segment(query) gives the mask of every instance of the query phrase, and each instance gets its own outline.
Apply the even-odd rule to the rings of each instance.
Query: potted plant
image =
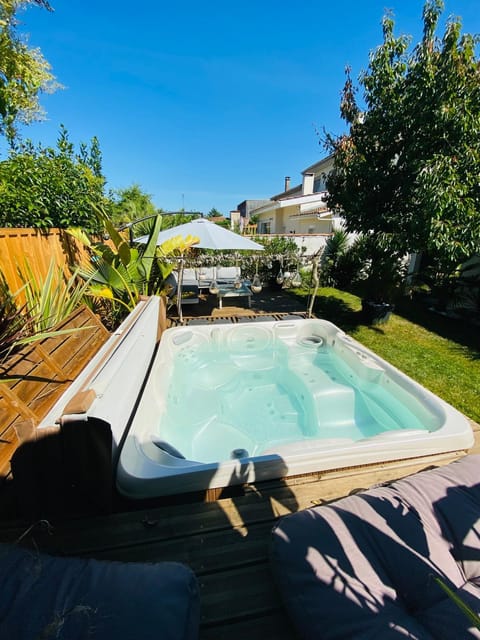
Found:
[[[403,257],[381,245],[374,236],[369,236],[365,241],[363,248],[364,254],[364,265],[361,271],[363,276],[359,283],[359,291],[362,301],[362,311],[365,321],[369,324],[382,324],[388,321],[394,309],[394,301],[401,291],[401,287],[404,281],[406,265]]]

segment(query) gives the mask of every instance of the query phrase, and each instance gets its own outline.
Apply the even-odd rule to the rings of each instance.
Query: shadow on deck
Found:
[[[274,638],[278,640],[293,640],[297,637],[291,626],[275,586],[269,567],[269,552],[271,529],[280,517],[312,506],[325,504],[344,496],[435,466],[443,465],[462,456],[463,452],[446,454],[340,470],[320,472],[307,476],[267,481],[239,487],[238,495],[220,498],[213,502],[170,503],[163,506],[142,504],[132,510],[107,515],[65,519],[58,517],[49,518],[48,526],[44,521],[13,526],[3,522],[0,532],[0,541],[12,543],[20,541],[23,545],[56,555],[87,557],[106,560],[155,562],[176,561],[190,566],[197,576],[201,597],[201,617],[200,640],[239,640],[247,636],[251,640]],[[478,426],[474,424],[476,443],[471,452],[478,453],[480,446]]]

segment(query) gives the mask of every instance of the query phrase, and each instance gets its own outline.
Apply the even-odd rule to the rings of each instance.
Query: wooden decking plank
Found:
[[[99,540],[108,536],[113,528],[116,535],[108,541],[119,545],[137,538],[143,541],[165,539],[214,530],[257,523],[310,506],[320,500],[327,502],[352,492],[368,488],[375,484],[387,482],[436,466],[446,464],[463,456],[463,452],[445,454],[346,469],[321,472],[313,480],[310,476],[274,480],[250,486],[246,494],[209,503],[198,502],[155,507],[82,519],[82,530],[85,535],[83,542],[87,543],[92,534]],[[79,534],[77,520],[59,522],[57,533],[67,541],[72,535],[76,538]]]
[[[108,333],[96,316],[92,315],[89,309],[85,307],[81,307],[76,310],[66,319],[58,324],[55,329],[58,331],[66,329],[79,329],[87,327],[91,327],[91,331],[103,330],[106,334],[105,338],[108,338]],[[62,347],[65,343],[82,343],[86,340],[86,336],[89,332],[89,329],[81,330],[66,334],[57,334],[45,339],[41,343],[51,356],[55,358],[57,362],[62,361],[62,358],[58,358],[58,349]]]
[[[298,500],[292,491],[280,482],[266,493],[258,491],[234,498],[225,499],[212,503],[195,503],[169,506],[82,519],[80,529],[76,519],[57,522],[52,518],[53,532],[43,541],[38,533],[37,542],[52,550],[57,549],[66,554],[74,553],[84,555],[125,548],[157,543],[167,540],[172,541],[199,534],[207,535],[211,531],[228,531],[232,529],[248,532],[248,527],[258,524],[271,522],[280,514],[276,505],[282,505],[284,513],[297,510]],[[310,481],[305,488],[307,494],[312,492]],[[11,536],[17,536],[18,530],[14,529]],[[319,494],[314,490],[315,497]]]
[[[297,640],[298,638],[285,612],[281,609],[277,611],[270,612],[250,618],[247,616],[239,620],[231,621],[223,621],[222,623],[212,625],[204,624],[200,629],[200,640],[244,640],[248,637],[248,640]]]
[[[445,464],[459,456],[455,455],[408,461],[402,461],[396,465],[382,465],[378,467],[350,469],[345,472],[325,472],[325,476],[313,483],[307,478],[303,483],[296,479],[296,483],[290,484],[286,481],[277,481],[265,487],[258,483],[256,492],[251,491],[243,496],[220,500],[214,503],[195,503],[162,507],[116,514],[104,517],[84,518],[80,528],[76,519],[57,523],[53,520],[54,534],[46,538],[45,543],[48,549],[55,550],[65,554],[87,554],[150,544],[167,540],[174,540],[211,531],[227,531],[232,528],[249,526],[272,521],[279,516],[315,505],[331,501],[353,492],[368,488],[377,484],[391,481],[436,465]]]
[[[169,561],[183,562],[191,567],[197,575],[202,575],[220,570],[231,569],[254,563],[265,562],[268,556],[270,535],[274,520],[245,528],[233,528],[229,530],[214,531],[203,533],[180,539],[137,544],[117,549],[107,549],[95,552],[87,555],[98,559],[129,561],[146,561],[150,562]]]
[[[218,572],[200,577],[198,581],[200,590],[201,606],[201,623],[210,625],[220,623],[227,620],[240,620],[246,617],[260,616],[267,613],[278,611],[281,607],[280,599],[273,582],[269,564],[265,562],[236,569],[232,571]],[[231,597],[234,592],[235,597]]]
[[[36,366],[37,362],[34,347],[26,345],[18,352],[9,357],[8,359],[0,364],[0,376],[3,378],[11,378],[14,374],[18,378],[29,373],[30,370]]]
[[[469,451],[470,454],[476,454],[480,453],[480,425],[473,421],[474,420],[469,420],[470,425],[472,428],[474,434],[475,442],[473,446]]]
[[[44,361],[38,353],[33,349],[26,357],[18,361],[17,365],[5,373],[5,378],[10,376],[16,381],[5,383],[11,391],[15,393],[22,402],[30,406],[30,409],[35,412],[36,410],[32,405],[49,385],[53,385],[56,387],[66,381],[65,375],[60,377],[56,371],[51,368],[48,362]]]
[[[64,379],[65,373],[63,368],[48,352],[42,345],[37,343],[38,344],[34,344],[35,351],[36,351],[40,359],[44,360],[48,365],[52,371],[54,371],[60,379]]]
[[[76,377],[90,361],[95,353],[102,347],[105,342],[103,335],[97,332],[93,333],[86,331],[85,340],[80,342],[79,340],[66,342],[59,348],[59,352],[55,357],[62,361],[62,353],[64,353],[63,364],[64,376],[69,380],[74,380]]]
[[[31,418],[35,420],[39,418],[32,410],[29,405],[24,402],[19,396],[9,388],[8,384],[6,384],[1,385],[2,401],[7,407],[9,413],[17,412],[17,417],[20,416],[25,419]]]
[[[10,429],[13,424],[18,418],[18,411],[13,407],[7,401],[4,397],[0,395],[0,438],[3,438],[3,435]]]
[[[19,444],[18,437],[13,426],[11,424],[8,429],[2,434],[1,438],[2,442],[0,442],[0,476],[4,477],[10,472],[10,461],[14,451]]]
[[[85,519],[81,521],[81,528],[77,520],[55,523],[54,519],[50,520],[53,527],[51,535],[36,534],[36,540],[42,549],[60,552],[64,554],[91,555],[109,550],[114,554],[115,550],[138,547],[140,554],[142,545],[179,540],[201,534],[205,535],[213,531],[227,532],[235,528],[239,529],[239,536],[244,525],[244,519],[248,519],[248,526],[272,521],[275,517],[268,498],[264,500],[256,497],[256,502],[248,501],[240,497],[241,502],[240,509],[249,510],[243,517],[239,515],[238,510],[229,500],[223,509],[217,503],[184,505],[179,509],[166,508],[148,512],[131,512],[118,518],[114,515],[101,518]],[[20,533],[16,528],[9,533],[13,539]],[[8,532],[4,531],[3,536],[9,536]]]

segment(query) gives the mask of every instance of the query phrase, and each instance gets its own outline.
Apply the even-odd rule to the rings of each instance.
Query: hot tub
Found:
[[[122,494],[135,499],[189,492],[312,472],[467,449],[473,444],[473,433],[466,418],[452,407],[326,321],[300,319],[292,321],[254,322],[247,324],[177,327],[164,332],[143,393],[122,448],[117,469],[117,487]]]

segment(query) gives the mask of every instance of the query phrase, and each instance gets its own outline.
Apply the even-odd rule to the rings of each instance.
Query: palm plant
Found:
[[[0,271],[0,361],[4,360],[19,347],[51,337],[88,329],[86,326],[72,329],[55,329],[54,327],[69,316],[77,307],[85,302],[87,284],[79,283],[75,273],[67,278],[60,267],[56,268],[53,258],[45,279],[36,277],[29,263],[25,258],[23,271],[18,268],[18,273],[24,285],[16,292],[11,293],[4,277]]]
[[[362,277],[362,268],[364,265],[364,252],[365,236],[357,236],[352,242],[347,233],[342,229],[337,229],[327,241],[321,259],[321,278],[323,286],[330,286],[345,290],[351,290],[352,286]]]
[[[52,258],[45,278],[40,278],[35,275],[28,261],[24,261],[23,271],[17,266],[17,270],[23,283],[22,287],[14,296],[24,295],[26,302],[23,314],[29,318],[31,331],[36,334],[50,330],[70,315],[73,311],[87,300],[88,282],[79,281],[78,270],[73,272],[70,276],[66,276],[62,267],[56,265],[55,260]]]
[[[113,322],[117,322],[137,304],[141,296],[167,293],[166,280],[176,266],[171,259],[184,254],[198,239],[190,236],[185,239],[178,236],[157,247],[156,242],[163,221],[159,214],[150,221],[147,243],[139,248],[130,246],[125,237],[119,233],[103,210],[97,209],[97,213],[109,237],[110,243],[93,243],[81,229],[69,229],[70,234],[89,248],[92,254],[91,263],[86,266],[80,266],[78,274],[88,282],[88,293],[96,299],[110,302],[113,317]]]
[[[342,230],[336,230],[327,240],[321,259],[321,272],[322,282],[324,286],[337,286],[337,275],[336,273],[338,262],[343,254],[344,255],[348,247],[348,235]]]
[[[21,309],[17,308],[14,298],[9,290],[7,283],[2,273],[0,271],[0,361],[4,360],[19,341],[26,337],[30,334],[30,329],[26,323]]]

